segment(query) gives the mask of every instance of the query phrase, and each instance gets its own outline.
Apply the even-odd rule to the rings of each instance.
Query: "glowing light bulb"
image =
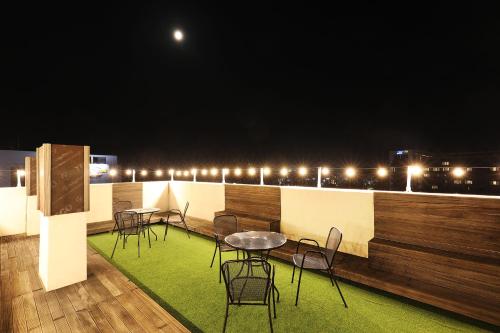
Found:
[[[183,176],[185,177],[188,177],[190,173],[188,170],[186,170],[183,172]]]
[[[117,175],[117,170],[115,169],[110,169],[109,174],[112,178],[113,177]]]
[[[330,171],[330,169],[326,167],[322,167],[321,170],[322,175],[325,176],[329,175]]]
[[[148,172],[148,171],[144,169],[143,170],[142,169],[140,173],[141,175],[142,176],[147,176]]]
[[[271,173],[271,169],[268,167],[264,167],[263,169],[263,173],[265,176],[269,176]]]
[[[184,39],[184,35],[182,31],[178,29],[174,31],[173,36],[175,40],[179,42],[183,40]]]
[[[218,173],[218,169],[214,168],[213,167],[210,171],[210,173],[212,176],[216,176]]]
[[[280,169],[280,175],[283,176],[287,176],[289,172],[289,170],[285,167],[284,167]]]
[[[132,175],[132,170],[131,169],[127,169],[125,173],[127,174],[125,175]]]
[[[253,168],[249,168],[248,170],[248,174],[251,176],[257,175],[256,174],[256,169],[252,167]]]
[[[197,173],[197,169],[196,168],[192,168],[191,171],[191,175],[195,175]]]
[[[168,173],[170,176],[174,175],[175,171],[174,169],[169,169]]]
[[[413,165],[409,166],[408,171],[412,174],[410,175],[416,176],[420,176],[423,172],[423,168],[419,165]]]
[[[202,169],[201,172],[202,175],[205,176],[208,174],[208,170],[206,169]]]
[[[163,171],[159,169],[155,171],[155,175],[158,177],[162,176],[163,175]]]
[[[345,175],[349,178],[353,178],[356,174],[356,170],[352,167],[347,167],[345,171]]]
[[[242,172],[241,168],[237,168],[234,170],[234,174],[237,176],[241,176]]]
[[[307,175],[308,172],[307,168],[303,167],[300,167],[298,170],[298,172],[300,176],[303,176]]]
[[[464,168],[460,167],[455,167],[452,172],[453,176],[457,178],[460,178],[464,176],[466,172]]]
[[[222,171],[224,175],[229,175],[230,172],[228,168],[224,168]]]
[[[181,170],[177,170],[175,173],[176,176],[180,177],[182,175],[182,171]]]
[[[377,170],[377,175],[382,178],[386,177],[388,174],[388,169],[384,167],[379,167]]]

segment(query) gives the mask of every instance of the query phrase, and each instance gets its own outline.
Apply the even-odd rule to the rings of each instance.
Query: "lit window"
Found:
[[[439,189],[438,188],[438,185],[432,185],[432,189],[435,190]]]
[[[473,181],[471,180],[466,180],[466,184],[473,184]]]
[[[494,180],[493,182],[492,180],[492,185],[497,186],[498,185],[498,181]]]
[[[472,168],[468,167],[470,168],[465,169],[468,171],[472,171]]]
[[[447,166],[451,163],[448,161],[443,161],[442,164],[443,166]]]
[[[443,167],[443,171],[450,171],[450,168],[448,167],[444,168]]]
[[[431,170],[436,172],[440,170],[440,168],[431,168],[433,169]]]
[[[460,180],[454,180],[454,184],[460,184],[463,182]]]
[[[497,167],[493,167],[492,166],[491,171],[496,172],[497,171]]]

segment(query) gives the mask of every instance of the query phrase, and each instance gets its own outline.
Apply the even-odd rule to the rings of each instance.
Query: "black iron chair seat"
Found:
[[[320,257],[311,255],[306,256],[305,261],[304,260],[304,254],[294,254],[292,257],[294,265],[300,267],[302,266],[304,269],[323,270],[328,270],[329,266],[324,257]]]
[[[187,211],[189,207],[189,202],[186,202],[185,209],[184,207],[184,212],[182,212],[178,209],[172,209],[166,212],[167,219],[165,221],[163,218],[159,221],[166,223],[165,227],[164,240],[165,241],[168,231],[168,226],[171,225],[179,226],[184,228],[187,234],[188,238],[190,238],[188,225],[187,227],[185,218],[186,218]]]
[[[234,251],[237,250],[232,247],[226,244],[220,244],[220,251],[223,252],[227,252]]]
[[[231,301],[235,303],[242,303],[257,302],[261,304],[265,301],[266,294],[265,293],[267,287],[269,283],[269,279],[265,277],[249,277],[246,276],[242,277],[233,278],[229,283],[228,281],[229,286],[228,287],[230,295]],[[255,266],[252,266],[252,272],[255,268]],[[245,267],[245,271],[247,270]]]

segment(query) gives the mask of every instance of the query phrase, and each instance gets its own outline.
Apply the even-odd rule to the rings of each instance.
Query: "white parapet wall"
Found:
[[[27,202],[26,189],[23,187],[7,187],[3,188],[0,188],[0,236],[12,235],[26,233],[26,206]]]
[[[224,210],[225,206],[225,195],[224,184],[218,183],[191,182],[177,181],[169,182],[169,206],[171,210],[175,208],[183,210],[187,201],[189,201],[190,205],[186,216],[212,221],[214,216],[214,212]]]
[[[27,196],[26,217],[26,233],[28,236],[37,235],[40,233],[40,221],[42,214],[37,208],[37,196]]]
[[[143,182],[143,207],[148,208],[158,208],[162,211],[167,211],[169,208],[169,181],[152,181],[150,182]]]
[[[333,225],[343,232],[343,238],[339,251],[368,258],[368,243],[374,236],[374,213],[373,192],[364,190],[323,189],[303,187],[281,187],[281,230],[288,238],[296,241],[302,238],[311,238],[317,240],[323,247],[330,229]]]
[[[90,209],[87,213],[87,223],[91,223],[104,221],[108,221],[112,220],[112,184],[108,183],[104,184],[91,184],[89,192],[90,205]]]

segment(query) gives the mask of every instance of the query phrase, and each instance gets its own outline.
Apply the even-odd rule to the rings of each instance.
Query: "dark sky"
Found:
[[[186,164],[287,163],[353,162],[367,166],[386,159],[389,149],[416,148],[431,151],[475,151],[500,150],[499,122],[493,118],[500,113],[500,21],[495,8],[458,8],[454,5],[407,8],[356,3],[353,7],[322,7],[320,2],[272,4],[268,2],[236,1],[231,3],[175,1],[150,2],[138,1],[132,4],[118,3],[107,8],[105,3],[69,2],[64,5],[30,5],[24,2],[1,10],[1,56],[2,60],[0,105],[1,119],[0,148],[32,149],[44,142],[91,145],[92,152],[117,154],[123,163],[146,166]],[[174,42],[172,35],[174,28],[183,29],[186,38],[181,44]]]

